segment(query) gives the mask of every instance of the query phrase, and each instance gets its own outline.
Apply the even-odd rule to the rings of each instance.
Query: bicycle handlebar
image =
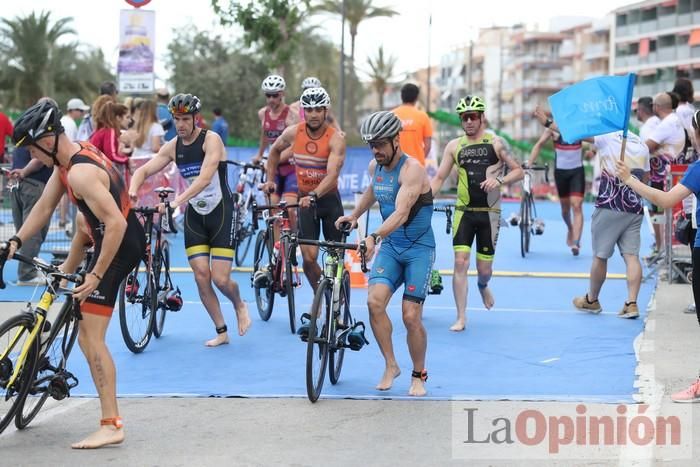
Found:
[[[259,228],[258,217],[258,213],[268,210],[278,209],[285,212],[293,208],[297,208],[301,206],[298,204],[288,204],[283,200],[276,205],[268,204],[266,205],[259,205],[254,201],[252,205],[253,217],[253,228],[256,232]],[[280,216],[270,216],[270,218],[275,218]]]
[[[20,262],[30,265],[48,275],[53,276],[59,279],[65,279],[72,283],[79,284],[83,282],[84,275],[79,273],[73,274],[69,274],[62,271],[55,265],[47,263],[39,258],[32,259],[19,253],[15,253],[12,258]],[[4,268],[9,252],[9,242],[0,242],[0,289],[5,289],[6,287],[3,276]]]
[[[263,169],[264,167],[262,163],[258,164],[255,164],[247,162],[241,162],[232,160],[228,160],[224,162],[228,163],[227,164],[236,166],[245,169]]]
[[[365,273],[369,272],[366,261],[366,245],[363,240],[359,244],[330,241],[325,241],[306,239],[302,239],[292,235],[290,242],[300,245],[319,246],[317,247],[325,249],[348,250],[359,250],[361,258],[361,267],[363,272]]]
[[[452,214],[455,207],[454,205],[446,205],[442,206],[434,207],[433,210],[435,212],[445,212],[446,216],[446,234],[450,234],[452,227]]]
[[[164,232],[173,233],[177,233],[178,231],[172,216],[174,212],[174,208],[171,208],[169,200],[167,198],[170,193],[174,193],[174,189],[167,187],[159,187],[154,190],[158,195],[165,207],[165,213],[161,213],[161,227]],[[150,207],[145,206],[141,207],[131,208],[135,212],[149,216],[153,216],[155,214],[160,213],[160,209],[157,207]]]
[[[546,182],[549,183],[549,177],[548,179],[549,169],[549,164],[545,164],[541,166],[531,166],[523,165],[523,169],[525,170],[544,171],[545,179]]]

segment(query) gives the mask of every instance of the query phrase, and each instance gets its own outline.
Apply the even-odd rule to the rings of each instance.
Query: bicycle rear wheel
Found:
[[[345,327],[352,327],[352,318],[350,312],[350,280],[348,271],[344,271],[343,274],[339,299],[339,315],[337,318],[342,322]],[[338,347],[329,349],[329,377],[330,381],[334,386],[338,382],[341,372],[344,359],[345,347],[342,346],[342,342],[338,342]]]
[[[119,307],[120,325],[123,339],[129,350],[135,353],[141,353],[149,343],[152,334],[155,306],[157,302],[157,297],[153,275],[148,272],[145,262],[140,262],[129,274],[121,284],[119,292]]]
[[[272,261],[272,252],[268,235],[268,230],[261,230],[258,234],[256,239],[254,260],[253,269],[253,274],[262,269],[269,274]],[[264,287],[253,283],[256,303],[260,317],[263,321],[268,321],[271,315],[275,296],[273,285],[271,281]]]
[[[332,287],[331,279],[324,279],[317,288],[312,305],[307,344],[306,377],[307,397],[312,402],[316,402],[320,395],[323,386],[329,353],[331,300],[327,290]]]
[[[533,233],[534,223],[533,208],[534,210],[534,201],[532,195],[533,194],[529,194],[527,200],[528,222],[528,227],[525,238],[526,239],[525,244],[526,253],[529,253],[530,249],[530,244]]]
[[[531,218],[530,220],[529,197],[528,193],[523,193],[520,208],[520,234],[521,240],[520,244],[521,248],[521,256],[524,258],[529,250],[530,230]]]
[[[295,281],[296,279],[293,274],[293,270],[291,258],[292,251],[292,247],[287,240],[284,240],[283,252],[284,256],[283,260],[285,264],[284,271],[284,285],[288,302],[288,306],[290,329],[292,334],[296,334],[295,296]]]
[[[165,319],[167,312],[165,301],[167,294],[173,289],[169,271],[170,264],[169,245],[167,241],[163,239],[161,245],[161,255],[154,260],[154,268],[155,282],[157,285],[157,291],[155,303],[155,312],[153,333],[156,338],[160,338],[163,332]]]
[[[27,358],[22,365],[17,378],[9,385],[9,381],[14,371],[18,367],[20,353],[27,342],[34,324],[34,317],[26,313],[12,317],[0,325],[0,434],[6,428],[15,416],[17,410],[26,396],[29,385],[22,385],[24,374],[34,375],[40,343],[37,337],[29,345]]]
[[[24,429],[36,416],[49,396],[49,384],[54,376],[61,373],[65,369],[68,358],[77,338],[79,328],[77,319],[73,318],[72,314],[73,299],[69,295],[64,303],[58,315],[61,322],[55,323],[56,328],[52,328],[48,340],[41,349],[33,376],[29,379],[28,374],[23,374],[23,384],[28,385],[27,394],[18,408],[15,419],[15,424],[18,429]]]
[[[243,265],[250,249],[254,232],[253,230],[252,217],[253,213],[249,208],[244,205],[238,206],[239,214],[238,212],[239,219],[237,227],[238,229],[238,243],[235,250],[235,262],[238,267]]]

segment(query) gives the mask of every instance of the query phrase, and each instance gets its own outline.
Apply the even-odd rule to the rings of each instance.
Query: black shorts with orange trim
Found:
[[[133,212],[129,212],[127,219],[127,227],[121,244],[112,262],[105,272],[99,285],[81,306],[81,312],[110,317],[115,305],[120,285],[129,273],[143,258],[146,248],[145,233],[141,224]],[[91,262],[87,270],[92,271],[100,254],[101,248],[101,241],[95,245],[95,251]]]

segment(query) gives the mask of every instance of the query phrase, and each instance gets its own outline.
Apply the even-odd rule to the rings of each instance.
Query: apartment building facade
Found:
[[[697,92],[700,88],[700,0],[648,0],[619,8],[614,11],[614,26],[612,30],[612,46],[610,52],[611,67],[614,74],[637,73],[638,77],[634,98],[670,90],[675,79],[679,76],[689,77],[693,81],[696,91],[696,98],[700,96]]]

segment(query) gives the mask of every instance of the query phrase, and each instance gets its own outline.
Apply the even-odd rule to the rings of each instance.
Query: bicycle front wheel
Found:
[[[324,381],[329,352],[330,332],[330,318],[332,295],[326,292],[332,289],[332,283],[330,279],[324,279],[317,288],[312,305],[307,342],[306,377],[307,397],[312,402],[316,402],[320,395]]]
[[[29,314],[22,314],[13,317],[4,322],[0,327],[0,433],[2,433],[12,420],[25,397],[29,388],[27,384],[22,384],[25,375],[34,375],[40,343],[37,337],[30,343],[25,361],[20,361],[21,351],[30,338],[30,334],[34,324],[34,318]],[[20,370],[12,383],[9,382],[17,367]]]
[[[153,275],[148,272],[145,262],[139,262],[135,269],[131,271],[120,287],[119,294],[119,305],[120,325],[123,339],[129,350],[135,353],[139,353],[143,351],[150,341],[153,325],[155,304],[157,303],[157,297]]]
[[[61,375],[65,369],[68,358],[77,338],[79,328],[77,319],[74,319],[72,313],[73,301],[72,297],[68,296],[59,313],[59,321],[55,323],[50,332],[48,340],[42,345],[34,375],[30,379],[27,375],[23,375],[23,384],[28,385],[27,394],[18,409],[15,420],[15,424],[18,429],[24,429],[36,416],[49,396],[49,384],[56,375]]]
[[[284,261],[285,265],[284,272],[284,282],[285,291],[287,296],[290,328],[292,334],[296,334],[295,296],[294,298],[295,284],[296,277],[294,277],[291,256],[293,248],[285,239],[284,244]]]
[[[162,240],[161,247],[161,253],[154,263],[154,268],[155,282],[157,285],[157,291],[155,303],[155,312],[153,333],[156,338],[160,338],[163,332],[165,319],[167,312],[165,301],[167,294],[173,289],[169,270],[170,264],[169,245],[166,240]]]
[[[269,274],[272,261],[272,252],[268,235],[268,230],[261,230],[257,235],[253,268],[253,274],[259,271],[262,271]],[[255,299],[260,317],[263,321],[268,321],[271,315],[275,296],[273,283],[271,281],[267,284],[253,283]]]
[[[350,280],[348,271],[344,271],[342,279],[339,300],[339,306],[337,319],[342,323],[343,327],[351,327],[353,323],[350,311]],[[338,382],[341,372],[344,359],[345,347],[342,346],[343,342],[338,342],[337,345],[330,349],[329,356],[329,377],[330,381],[334,386]]]

